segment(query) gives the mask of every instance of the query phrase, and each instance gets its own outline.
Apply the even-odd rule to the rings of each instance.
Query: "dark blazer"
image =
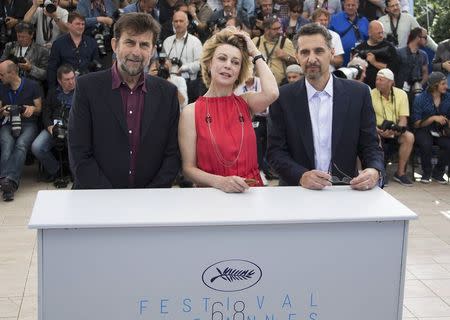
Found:
[[[384,155],[378,143],[375,115],[368,86],[351,80],[346,80],[334,77],[333,82],[333,109],[332,132],[332,153],[331,158],[341,171],[349,175],[356,176],[356,159],[358,155],[361,159],[363,168],[374,168],[380,171],[384,176]],[[267,156],[270,164],[280,177],[280,185],[298,185],[301,177],[305,172],[315,169],[314,148],[313,135],[305,83],[305,79],[281,87],[279,97],[272,105],[269,110],[270,114],[268,128],[268,145]]]
[[[68,132],[69,157],[71,169],[74,176],[74,189],[89,189],[128,188],[128,179],[130,162],[128,130],[121,99],[120,89],[112,89],[112,74],[110,69],[88,74],[78,79],[72,107],[70,112]],[[176,87],[167,81],[156,77],[146,76],[147,93],[144,100],[144,108],[141,125],[141,142],[136,167],[135,188],[156,187],[170,187],[180,168],[180,159],[178,145],[178,131],[179,109]]]

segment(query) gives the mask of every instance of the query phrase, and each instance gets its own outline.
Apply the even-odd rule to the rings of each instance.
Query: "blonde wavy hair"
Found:
[[[251,63],[245,39],[234,31],[226,28],[217,33],[205,42],[200,59],[201,69],[203,81],[207,88],[209,88],[211,81],[211,75],[209,67],[216,49],[221,45],[226,44],[236,47],[240,50],[242,57],[241,68],[237,79],[234,85],[234,88],[243,83],[251,76]]]

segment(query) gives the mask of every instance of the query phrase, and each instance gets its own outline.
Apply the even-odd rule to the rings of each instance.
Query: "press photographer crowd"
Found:
[[[421,183],[448,184],[450,155],[450,38],[437,44],[414,18],[409,0],[31,0],[0,0],[0,188],[5,202],[14,200],[25,164],[36,164],[36,180],[53,183],[57,189],[71,186],[76,189],[170,187],[177,184],[182,187],[211,186],[226,192],[244,192],[248,187],[268,185],[267,180],[279,180],[280,185],[300,185],[313,190],[344,183],[360,191],[387,185],[391,179],[406,187],[416,183],[406,167],[416,164]],[[396,163],[395,172],[386,174],[386,166],[394,158]]]

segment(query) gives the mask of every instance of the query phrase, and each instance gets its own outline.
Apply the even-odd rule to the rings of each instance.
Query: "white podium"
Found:
[[[40,191],[28,227],[38,229],[38,314],[40,320],[106,319],[197,320],[401,320],[409,219],[416,219],[415,214],[381,189],[359,192],[342,186],[319,191],[311,191],[296,187],[254,188],[243,194],[227,194],[214,189],[179,189]]]

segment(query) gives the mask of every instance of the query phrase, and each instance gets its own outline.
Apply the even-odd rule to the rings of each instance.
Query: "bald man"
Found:
[[[396,68],[397,55],[395,47],[389,42],[384,39],[385,37],[383,24],[376,20],[370,22],[368,31],[369,39],[357,46],[352,52],[353,56],[358,56],[364,59],[368,62],[368,66],[366,70],[366,77],[364,82],[369,85],[372,89],[375,88],[376,75],[380,69],[388,68],[395,72]]]
[[[41,99],[39,85],[31,79],[23,78],[19,77],[19,67],[10,60],[7,60],[0,64],[0,78],[4,86],[0,90],[0,123],[4,123],[0,128],[0,184],[4,201],[12,201],[15,193],[18,187],[27,152],[38,132],[37,120],[41,109]],[[13,128],[11,121],[17,111],[20,118],[20,127],[16,124]]]
[[[198,98],[197,81],[197,75],[200,69],[200,65],[199,60],[202,49],[202,45],[199,39],[193,35],[188,33],[188,26],[189,22],[187,13],[180,11],[175,11],[172,21],[175,34],[165,39],[163,43],[163,49],[167,56],[166,63],[171,73],[183,77],[186,81],[188,90],[189,104]]]

